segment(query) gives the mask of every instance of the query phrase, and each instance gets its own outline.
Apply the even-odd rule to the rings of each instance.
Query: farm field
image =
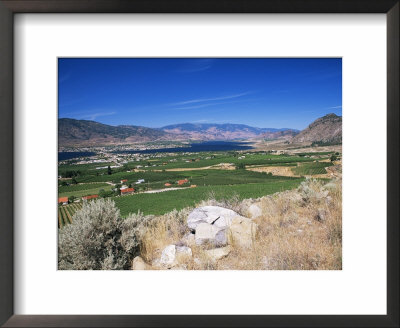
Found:
[[[75,185],[69,186],[65,188],[63,188],[63,191],[59,191],[59,197],[69,197],[73,196],[78,198],[89,195],[98,194],[101,189],[103,189],[106,191],[111,191],[112,186],[108,184],[100,184],[94,183],[96,184]],[[66,188],[71,187],[71,189],[75,188],[73,187],[79,187],[82,186],[82,188],[80,189],[74,190],[69,190]]]
[[[201,201],[211,197],[218,199],[227,199],[237,195],[240,199],[253,198],[297,187],[303,180],[302,176],[322,174],[326,173],[325,168],[332,165],[328,160],[331,153],[308,153],[292,155],[276,155],[267,153],[251,152],[215,152],[213,153],[203,153],[181,154],[162,156],[154,154],[145,160],[127,162],[112,170],[110,175],[106,169],[96,170],[97,164],[64,164],[59,166],[59,174],[64,175],[68,169],[69,174],[73,173],[76,184],[69,181],[67,183],[60,181],[59,192],[59,197],[71,197],[80,198],[88,195],[99,194],[102,189],[107,197],[112,197],[123,216],[140,211],[145,214],[163,214],[174,209],[178,210],[188,206],[193,206]],[[60,208],[59,225],[61,227],[71,220],[75,203]],[[135,194],[119,196],[114,188],[121,185],[121,180],[128,180],[123,183],[135,188]],[[165,184],[169,184],[170,188],[195,186],[197,187],[154,193],[143,193],[143,191],[160,190],[169,189]],[[215,168],[211,166],[223,163],[232,163],[231,169]],[[187,179],[186,183],[178,185],[177,181]],[[139,179],[145,180],[140,184],[136,184]],[[139,166],[140,170],[132,170]]]
[[[130,213],[135,213],[140,212],[146,214],[160,215],[171,211],[174,209],[179,210],[189,206],[193,206],[201,201],[210,198],[214,198],[218,200],[231,198],[236,195],[240,199],[255,198],[281,191],[296,188],[304,179],[298,178],[279,177],[268,182],[231,185],[225,185],[203,186],[181,190],[175,190],[166,192],[151,194],[136,194],[113,198],[117,206],[120,210],[122,216],[126,216]]]
[[[72,218],[76,211],[82,208],[82,204],[80,203],[74,203],[67,205],[58,207],[58,227],[60,228],[66,225],[67,224],[72,223]]]
[[[300,165],[291,169],[296,175],[300,175],[302,176],[307,175],[311,175],[326,174],[327,173],[325,169],[325,168],[333,165],[332,163],[328,162],[315,162],[311,163],[303,163]]]
[[[163,169],[182,168],[195,168],[204,167],[226,163],[238,164],[242,163],[245,165],[272,165],[297,162],[311,162],[315,159],[309,157],[297,156],[291,156],[256,154],[251,154],[249,155],[244,155],[244,159],[240,159],[236,156],[219,156],[214,158],[208,159],[204,159],[196,160],[198,156],[186,157],[175,162],[169,163],[162,166]],[[190,162],[185,162],[188,160],[195,160]],[[152,169],[150,167],[145,169]]]
[[[248,153],[244,154],[231,152],[218,153],[187,154],[178,154],[175,156],[166,156],[162,157],[158,156],[144,160],[137,161],[133,161],[123,164],[120,168],[111,170],[113,171],[111,176],[107,174],[106,169],[96,170],[95,167],[102,166],[106,164],[84,164],[68,165],[64,164],[59,166],[59,174],[62,176],[75,174],[74,177],[78,183],[101,182],[105,182],[110,181],[117,182],[122,179],[136,179],[136,172],[130,172],[136,168],[147,171],[164,170],[182,168],[198,168],[207,167],[224,163],[230,163],[234,165],[242,164],[247,166],[250,165],[280,165],[284,166],[289,165],[295,165],[299,162],[312,162],[316,159],[304,154],[296,155],[274,155],[266,153]],[[311,155],[321,160],[329,158],[329,154],[322,154],[316,153]]]
[[[78,184],[74,185],[74,184],[66,186],[59,186],[59,193],[72,192],[76,191],[80,191],[90,189],[107,187],[109,185],[106,183],[89,183],[85,184]]]

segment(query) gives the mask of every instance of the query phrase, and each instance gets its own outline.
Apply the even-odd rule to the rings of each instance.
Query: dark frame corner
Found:
[[[399,327],[399,168],[399,27],[399,17],[400,7],[399,0],[231,0],[191,0],[89,0],[85,1],[63,0],[0,0],[0,108],[2,116],[0,122],[0,179],[2,188],[0,188],[1,217],[0,223],[0,324],[6,327],[117,327],[167,326],[188,327],[209,326],[260,327]],[[387,196],[387,305],[387,315],[383,316],[195,316],[42,316],[14,315],[13,298],[13,194],[13,160],[13,20],[15,13],[128,13],[136,13],[385,13],[387,18]]]

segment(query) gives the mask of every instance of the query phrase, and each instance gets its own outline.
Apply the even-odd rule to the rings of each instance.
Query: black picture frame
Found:
[[[188,327],[209,326],[254,327],[399,327],[399,152],[399,7],[399,0],[209,0],[58,0],[0,0],[0,108],[1,112],[0,127],[0,209],[0,323],[6,327],[136,327],[165,326]],[[231,316],[216,315],[210,316],[161,316],[151,315],[147,316],[49,315],[14,315],[13,278],[13,197],[14,189],[13,185],[14,167],[13,156],[14,150],[13,139],[13,18],[15,13],[385,13],[387,18],[387,315],[301,315],[283,316],[279,315]]]

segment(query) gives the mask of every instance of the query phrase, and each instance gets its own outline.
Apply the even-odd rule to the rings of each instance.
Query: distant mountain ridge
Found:
[[[83,145],[87,146],[94,145],[121,144],[159,140],[167,140],[172,137],[162,130],[149,128],[140,126],[123,125],[119,126],[112,126],[93,121],[85,120],[80,120],[65,118],[58,119],[58,130],[59,146],[76,146]]]
[[[286,134],[281,132],[291,131],[289,134],[294,135],[298,133],[298,130],[285,128],[280,129],[272,128],[262,128],[254,127],[242,124],[237,124],[225,123],[221,124],[205,123],[184,123],[180,124],[177,124],[165,126],[160,128],[165,132],[179,136],[186,136],[191,139],[212,140],[231,140],[238,139],[261,138],[265,136],[272,139],[281,137]]]
[[[203,131],[214,127],[224,131],[230,131],[232,132],[238,130],[246,130],[257,133],[268,132],[275,132],[289,130],[294,130],[296,129],[282,128],[279,129],[275,128],[262,128],[254,127],[243,124],[221,123],[223,124],[209,123],[181,123],[179,124],[168,125],[160,128],[160,129],[165,130],[177,129],[178,128],[183,130],[192,131]]]
[[[212,140],[227,140],[259,138],[279,138],[288,134],[297,134],[299,130],[289,129],[259,128],[241,124],[213,124],[209,123],[205,124],[199,124],[187,123],[170,125],[160,128],[150,128],[141,126],[127,125],[112,126],[93,121],[85,120],[79,120],[67,118],[62,118],[58,120],[58,137],[60,146],[89,146],[119,144],[130,144],[139,142],[156,141],[166,141],[201,140],[207,141]]]
[[[303,130],[298,134],[290,141],[293,143],[315,142],[326,143],[342,143],[342,117],[332,113],[319,118],[310,124],[307,128]]]
[[[240,124],[187,123],[168,125],[161,128],[150,128],[141,126],[127,125],[112,126],[93,121],[62,118],[58,120],[58,140],[60,146],[95,146],[125,144],[132,144],[140,142],[157,141],[179,141],[196,140],[200,141],[223,140],[237,140],[241,139],[252,140],[274,140],[278,139],[287,141],[293,143],[301,143],[324,142],[341,143],[342,137],[342,118],[334,114],[329,114],[318,119],[312,123],[305,129],[300,132],[295,129],[283,128],[279,129],[273,128],[261,128]]]

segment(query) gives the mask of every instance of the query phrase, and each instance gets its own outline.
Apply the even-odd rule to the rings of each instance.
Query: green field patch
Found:
[[[59,197],[67,197],[74,196],[78,198],[81,197],[89,195],[98,194],[101,189],[104,189],[105,191],[109,191],[113,188],[111,185],[105,184],[105,186],[101,187],[97,186],[97,184],[93,184],[94,187],[91,189],[87,189],[74,191],[64,192],[59,192]]]
[[[281,191],[297,187],[303,179],[299,178],[280,177],[279,179],[274,179],[268,182],[258,183],[252,183],[232,185],[200,186],[196,188],[192,188],[181,190],[175,190],[152,194],[148,193],[143,193],[112,198],[121,212],[122,216],[126,216],[130,213],[136,213],[139,211],[146,215],[150,214],[159,215],[166,213],[175,209],[179,210],[186,207],[194,206],[202,200],[211,198],[222,199],[228,199],[238,194],[240,199],[255,198]]]
[[[299,162],[308,162],[313,161],[313,159],[301,156],[288,156],[264,154],[257,154],[255,155],[241,155],[246,158],[239,159],[240,156],[228,156],[218,157],[211,159],[202,159],[198,161],[187,162],[182,160],[168,164],[163,166],[164,169],[175,168],[198,168],[211,166],[216,165],[223,163],[227,163],[238,164],[242,163],[245,165],[268,165],[287,164]]]
[[[299,164],[296,162],[290,162],[288,163],[277,163],[279,164],[273,163],[262,164],[254,165],[248,165],[248,167],[258,167],[275,166],[280,166],[291,167],[295,167]]]
[[[334,153],[334,151],[329,151],[325,152],[310,152],[296,153],[297,156],[322,156],[329,155]]]
[[[263,183],[263,182],[279,180],[281,179],[281,177],[269,175],[266,173],[256,172],[242,169],[240,170],[213,170],[191,171],[186,171],[187,177],[189,180],[190,184],[194,184],[199,186],[210,185],[231,185],[253,183]]]
[[[77,185],[72,184],[68,186],[59,186],[59,190],[58,188],[59,193],[70,192],[86,190],[88,190],[96,188],[101,188],[109,186],[107,183],[89,183],[85,184],[75,184]]]
[[[95,163],[81,164],[73,163],[67,164],[63,164],[59,165],[59,170],[78,170],[78,169],[83,171],[87,170],[96,169],[96,167],[102,167],[110,165],[116,165],[112,162],[107,162],[103,163]]]
[[[301,176],[308,175],[325,174],[327,173],[325,169],[325,168],[334,165],[330,162],[314,162],[310,163],[304,163],[298,166],[299,167],[292,168],[293,173],[297,175],[303,175]]]

